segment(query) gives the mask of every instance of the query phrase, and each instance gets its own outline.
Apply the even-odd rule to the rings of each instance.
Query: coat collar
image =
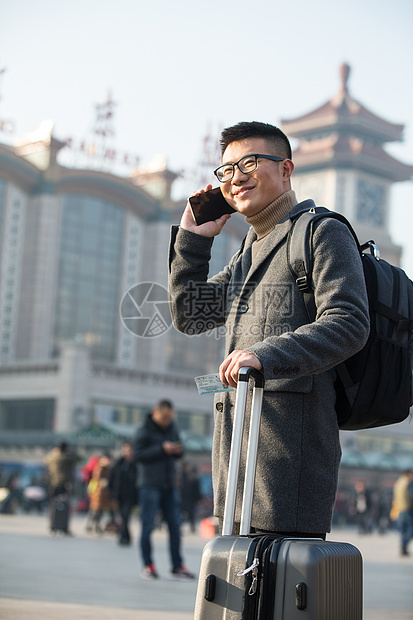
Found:
[[[309,199],[297,204],[290,211],[274,228],[265,238],[253,264],[252,263],[252,245],[257,238],[257,236],[252,226],[247,234],[241,260],[241,264],[244,286],[251,280],[256,272],[271,253],[273,253],[288,234],[294,220],[302,213],[316,207],[313,200]]]

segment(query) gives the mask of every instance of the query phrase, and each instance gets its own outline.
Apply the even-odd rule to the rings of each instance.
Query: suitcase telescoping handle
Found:
[[[249,439],[244,485],[240,530],[240,535],[247,535],[250,531],[252,507],[255,479],[260,424],[264,384],[264,378],[262,373],[254,368],[245,367],[240,369],[238,379],[230,455],[224,515],[222,535],[232,535],[234,522],[239,470],[248,386],[250,377],[254,380]]]

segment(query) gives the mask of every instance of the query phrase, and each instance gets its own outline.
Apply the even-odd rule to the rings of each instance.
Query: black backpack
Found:
[[[310,321],[315,321],[316,311],[311,283],[312,266],[311,243],[314,224],[322,218],[334,218],[346,224],[352,233],[361,255],[369,302],[370,330],[368,341],[361,351],[336,367],[337,375],[335,386],[337,395],[336,406],[339,428],[345,430],[357,430],[377,427],[401,422],[407,418],[413,402],[412,374],[413,356],[413,284],[404,271],[379,258],[379,254],[373,240],[361,246],[357,236],[347,219],[342,215],[321,207],[297,211],[287,242],[287,253],[290,269],[303,295]]]

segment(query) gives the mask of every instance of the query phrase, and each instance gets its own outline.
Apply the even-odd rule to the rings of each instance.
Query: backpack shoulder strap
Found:
[[[297,211],[293,218],[293,223],[288,236],[287,245],[287,258],[290,271],[295,279],[298,287],[303,294],[307,312],[310,322],[314,321],[316,316],[316,309],[314,299],[314,293],[311,284],[313,262],[312,247],[312,237],[315,223],[321,219],[328,218],[336,219],[347,225],[354,238],[358,248],[361,254],[361,248],[356,234],[351,225],[345,217],[338,213],[329,210],[323,207],[315,207],[308,210],[306,209]]]

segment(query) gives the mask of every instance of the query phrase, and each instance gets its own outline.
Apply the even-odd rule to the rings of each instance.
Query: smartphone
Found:
[[[206,222],[215,220],[219,218],[224,214],[231,214],[237,211],[227,203],[219,187],[206,191],[206,192],[189,198],[190,205],[193,217],[198,226]]]

